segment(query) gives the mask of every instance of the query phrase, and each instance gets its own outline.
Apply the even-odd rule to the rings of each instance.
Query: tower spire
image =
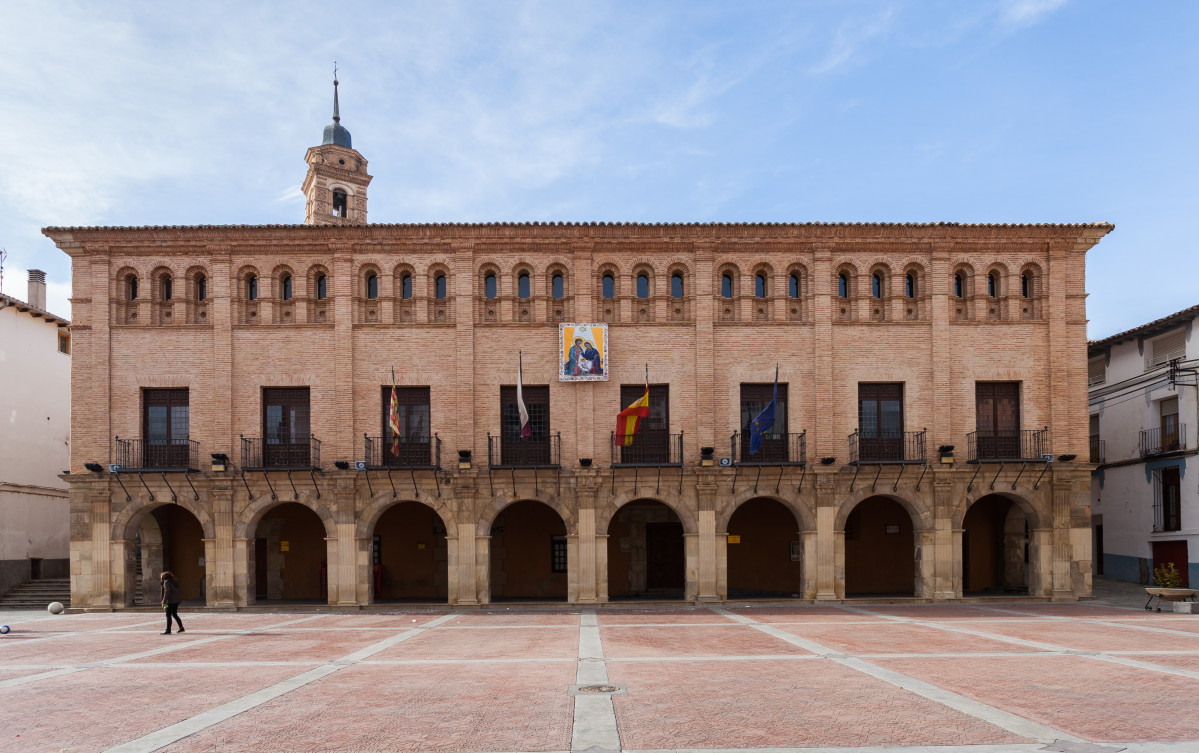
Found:
[[[333,119],[334,123],[339,123],[340,121],[338,99],[338,85],[339,83],[337,77],[337,64],[335,60],[334,75],[334,98]]]

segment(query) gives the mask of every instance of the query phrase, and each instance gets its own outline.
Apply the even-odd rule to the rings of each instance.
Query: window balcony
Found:
[[[186,439],[121,439],[116,436],[116,464],[120,466],[122,471],[196,471],[199,467],[199,442]]]
[[[851,464],[889,464],[926,463],[926,430],[910,432],[860,428],[849,436],[849,452]]]
[[[488,433],[488,468],[560,468],[560,433],[552,433],[542,438],[533,438],[507,437]]]
[[[979,430],[968,434],[968,462],[1041,461],[1049,449],[1047,427],[1041,430]]]
[[[320,440],[310,435],[297,435],[288,441],[278,438],[270,438],[265,442],[260,438],[241,437],[241,466],[243,470],[265,471],[272,470],[320,470]]]
[[[681,466],[683,462],[683,433],[673,434],[663,430],[642,430],[633,435],[611,433],[611,465],[615,467],[650,466]]]
[[[1187,449],[1185,424],[1177,424],[1176,430],[1170,431],[1164,431],[1160,428],[1145,430],[1140,431],[1140,456],[1144,458],[1180,451]]]
[[[432,437],[425,436],[393,437],[388,438],[364,436],[365,451],[364,458],[369,469],[440,469],[441,441],[435,433]]]
[[[1090,435],[1090,445],[1089,462],[1093,464],[1103,464],[1105,461],[1105,441],[1100,439],[1098,435]]]
[[[768,433],[763,436],[762,445],[757,453],[750,455],[750,433],[733,433],[731,440],[732,457],[737,458],[738,465],[766,465],[777,466],[806,464],[806,430],[805,432],[784,434]]]

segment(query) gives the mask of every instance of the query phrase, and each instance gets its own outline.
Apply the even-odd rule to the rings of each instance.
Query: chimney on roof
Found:
[[[28,279],[28,296],[27,303],[32,306],[42,310],[46,310],[46,294],[45,271],[34,269],[30,269]]]

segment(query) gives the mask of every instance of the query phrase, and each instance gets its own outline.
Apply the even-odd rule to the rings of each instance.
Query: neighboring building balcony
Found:
[[[1090,445],[1089,462],[1093,464],[1103,464],[1105,461],[1105,441],[1100,439],[1098,435],[1090,435]]]
[[[364,436],[365,451],[364,458],[369,469],[440,469],[441,459],[441,441],[435,433],[433,436],[400,437],[394,436],[389,438]]]
[[[535,438],[506,437],[488,433],[488,464],[490,468],[560,468],[560,433],[551,433],[543,438]]]
[[[926,429],[916,432],[907,432],[860,428],[849,436],[850,464],[901,464],[912,463],[921,464],[926,462]]]
[[[806,431],[804,432],[783,434],[769,433],[764,435],[761,446],[756,454],[750,454],[750,433],[733,433],[731,440],[732,457],[736,458],[739,465],[769,465],[773,466],[796,465],[806,465]]]
[[[1175,431],[1164,431],[1160,428],[1145,430],[1140,431],[1140,456],[1144,458],[1183,450],[1187,449],[1185,424],[1178,424]]]
[[[683,433],[674,434],[661,430],[642,430],[633,435],[611,433],[611,465],[615,467],[636,466],[681,466],[683,455]]]
[[[264,442],[262,438],[253,438],[241,437],[241,466],[243,470],[265,471],[270,470],[320,470],[320,440],[310,435],[298,435],[286,442],[272,438]]]
[[[979,430],[968,434],[968,462],[1042,461],[1048,450],[1048,434],[1047,427],[1040,430]]]
[[[115,464],[119,466],[121,471],[154,471],[159,472],[174,471],[179,472],[196,471],[199,467],[199,442],[184,438],[180,439],[121,439],[118,435],[115,439],[116,447],[116,455]]]

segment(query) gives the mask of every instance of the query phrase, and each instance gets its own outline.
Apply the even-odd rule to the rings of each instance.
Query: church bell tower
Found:
[[[306,199],[305,224],[316,225],[367,224],[367,188],[373,177],[367,173],[367,162],[360,153],[352,148],[350,132],[340,124],[338,97],[338,83],[335,66],[334,89],[333,123],[325,127],[321,146],[308,148],[305,159],[309,170],[302,186]]]

